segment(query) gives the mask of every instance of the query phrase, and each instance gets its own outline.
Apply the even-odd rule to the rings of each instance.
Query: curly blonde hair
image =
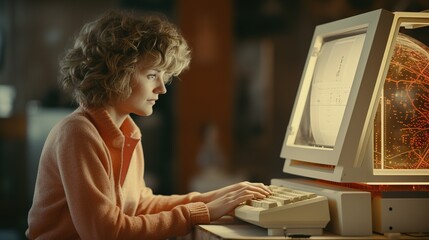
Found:
[[[85,107],[99,107],[108,105],[127,98],[131,94],[133,85],[133,75],[136,70],[138,62],[145,57],[150,57],[154,60],[155,66],[165,71],[170,76],[177,76],[189,65],[191,56],[189,47],[177,28],[164,17],[154,15],[145,17],[138,16],[130,12],[112,10],[96,20],[85,25],[77,36],[74,47],[68,51],[60,63],[60,70],[61,74],[60,85],[67,91],[71,92],[75,101]]]

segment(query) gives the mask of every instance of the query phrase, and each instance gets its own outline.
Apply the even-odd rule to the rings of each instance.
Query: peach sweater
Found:
[[[115,125],[105,109],[96,109],[86,110],[80,107],[53,128],[47,139],[41,156],[32,207],[29,212],[28,221],[29,226],[26,233],[27,237],[32,239],[163,239],[174,236],[187,235],[195,224],[209,223],[210,218],[207,207],[200,199],[200,193],[166,196],[154,195],[150,189],[146,187],[143,179],[144,165],[143,150],[140,142],[141,132],[129,116],[119,130]]]

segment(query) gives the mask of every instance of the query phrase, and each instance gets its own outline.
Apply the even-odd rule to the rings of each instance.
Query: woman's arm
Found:
[[[153,195],[152,191],[148,188],[144,188],[141,195],[143,200],[141,203],[138,211],[146,213],[155,213],[163,211],[167,211],[176,206],[186,204],[192,202],[198,202],[205,203],[207,207],[211,221],[215,220],[229,213],[240,204],[248,200],[254,199],[264,198],[272,193],[268,187],[261,183],[252,183],[245,181],[239,183],[227,186],[219,189],[204,193],[199,193],[195,192],[184,195],[173,195],[169,196]]]

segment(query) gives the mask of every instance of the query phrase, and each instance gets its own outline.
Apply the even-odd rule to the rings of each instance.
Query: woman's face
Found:
[[[140,116],[150,116],[153,112],[153,107],[158,99],[160,94],[165,94],[167,91],[165,85],[166,74],[164,70],[156,68],[150,58],[143,58],[137,65],[135,73],[131,81],[132,85],[132,92],[130,96],[123,101],[119,102],[116,106],[117,110],[122,113],[125,114],[133,113]]]

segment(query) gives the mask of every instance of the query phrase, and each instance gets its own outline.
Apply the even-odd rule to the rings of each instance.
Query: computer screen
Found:
[[[406,34],[400,34],[397,36],[394,50],[385,80],[380,103],[379,104],[374,122],[374,171],[377,173],[386,173],[403,174],[407,173],[414,174],[428,174],[429,164],[429,97],[428,91],[429,81],[429,70],[428,66],[429,54],[429,47],[418,40]]]
[[[303,134],[304,139],[296,139],[296,143],[332,148],[334,147],[335,143],[343,117],[346,105],[352,85],[354,74],[356,71],[359,58],[363,45],[365,34],[359,34],[351,36],[328,41],[322,45],[315,67],[311,85],[308,117],[310,118],[310,122],[309,126],[311,131],[306,131],[307,134]],[[305,128],[305,124],[301,127]]]
[[[370,183],[379,182],[402,183],[406,182],[429,183],[429,49],[423,35],[429,36],[429,13],[392,13],[382,9],[317,26],[315,30],[282,149],[281,157],[285,159],[284,172],[302,176],[338,182],[363,182]],[[427,34],[421,34],[423,28]]]

